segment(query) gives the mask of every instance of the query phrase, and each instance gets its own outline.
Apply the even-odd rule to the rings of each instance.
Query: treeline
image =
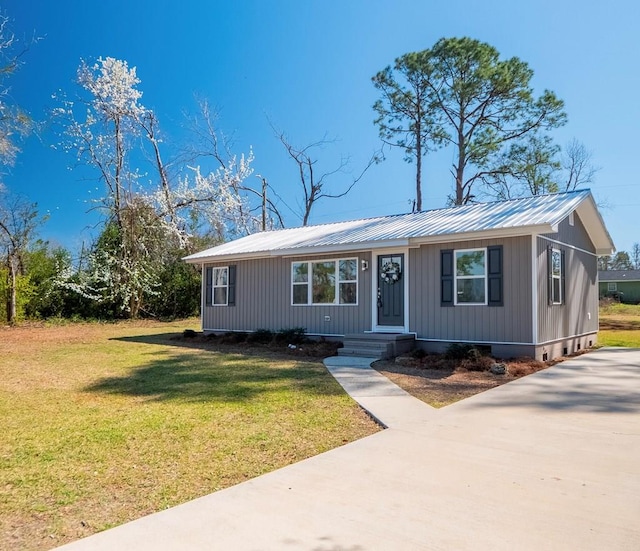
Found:
[[[598,258],[598,269],[602,271],[611,270],[640,270],[640,243],[634,243],[631,252],[621,251],[612,256],[602,256]]]
[[[129,313],[123,309],[117,298],[110,297],[107,289],[94,289],[96,295],[90,296],[78,290],[81,280],[89,276],[90,266],[73,268],[72,254],[63,247],[52,247],[48,242],[37,240],[21,255],[19,272],[16,277],[15,312],[10,318],[11,307],[10,271],[6,264],[0,267],[0,320],[10,320],[15,323],[26,320],[40,320],[52,318],[63,318],[75,320],[87,320],[92,319],[109,320],[129,317]],[[200,274],[198,269],[181,261],[184,251],[174,251],[173,259],[165,264],[158,274],[156,287],[143,298],[143,308],[139,316],[161,319],[185,318],[199,313],[200,287]],[[66,280],[68,273],[74,274]]]

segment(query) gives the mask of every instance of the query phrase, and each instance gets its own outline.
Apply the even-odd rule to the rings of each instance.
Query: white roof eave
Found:
[[[452,233],[412,238],[410,243],[416,245],[441,243],[457,241],[468,241],[473,240],[523,236],[528,235],[534,235],[550,233],[555,233],[557,230],[557,226],[549,224],[538,224],[540,225],[525,226],[510,228],[493,229],[484,231],[477,231],[461,233]]]

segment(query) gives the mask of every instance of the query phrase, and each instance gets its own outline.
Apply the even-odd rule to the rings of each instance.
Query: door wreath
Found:
[[[380,276],[383,281],[388,284],[393,284],[399,281],[401,277],[401,268],[399,263],[391,261],[391,262],[385,262],[381,268]]]

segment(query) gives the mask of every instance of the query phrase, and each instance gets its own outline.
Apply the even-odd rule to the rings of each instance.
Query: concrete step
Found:
[[[344,347],[339,355],[347,355],[369,357],[376,357],[382,359],[388,359],[413,349],[415,345],[415,336],[411,334],[381,333],[361,333],[359,334],[346,334],[343,340]]]
[[[338,349],[338,356],[351,356],[382,359],[389,357],[387,351],[369,349],[361,348],[348,348],[345,347]]]
[[[415,338],[413,334],[396,333],[358,333],[354,334],[347,334],[344,336],[344,340],[355,339],[361,340],[376,341],[385,341],[390,342],[406,340],[414,340]]]
[[[344,339],[343,343],[345,347],[362,348],[368,348],[381,350],[385,350],[389,347],[390,343],[382,341],[372,341],[357,339],[348,339],[350,340]]]

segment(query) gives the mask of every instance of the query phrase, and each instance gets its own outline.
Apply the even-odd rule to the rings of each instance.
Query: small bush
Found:
[[[245,342],[251,343],[264,344],[268,344],[273,341],[274,337],[273,332],[267,329],[257,329],[248,335]]]
[[[447,348],[444,354],[445,359],[459,360],[468,359],[471,351],[474,347],[470,344],[458,343],[451,343]]]
[[[427,352],[424,350],[419,348],[415,348],[417,349],[412,350],[410,354],[411,357],[415,359],[419,359],[419,360],[424,358],[427,356]]]
[[[307,342],[306,333],[306,328],[300,327],[295,328],[281,329],[276,333],[275,338],[275,342],[282,344],[294,344],[298,345]]]
[[[195,331],[192,329],[185,329],[183,332],[183,337],[186,338],[195,338],[197,335],[196,331]]]

